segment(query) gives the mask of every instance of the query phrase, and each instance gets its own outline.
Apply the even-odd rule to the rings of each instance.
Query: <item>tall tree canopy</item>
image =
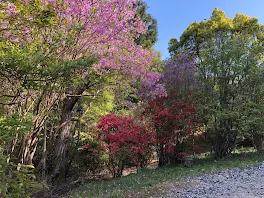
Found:
[[[195,57],[197,68],[197,75],[201,93],[199,97],[200,107],[200,111],[204,119],[203,119],[213,140],[215,157],[220,158],[231,152],[235,145],[237,135],[241,128],[241,124],[240,119],[244,112],[239,104],[246,101],[245,97],[246,85],[254,76],[258,76],[262,73],[263,59],[264,26],[260,24],[256,18],[252,18],[241,14],[237,14],[234,19],[228,18],[222,10],[215,9],[210,19],[206,21],[196,22],[192,23],[183,33],[179,41],[172,39],[169,44],[169,50],[172,56],[185,52],[192,53]],[[262,86],[261,83],[256,86]]]
[[[131,79],[137,79],[143,83],[152,82],[159,79],[154,79],[148,73],[155,54],[134,43],[140,36],[145,34],[150,25],[148,15],[139,15],[137,4],[146,5],[137,0],[123,0],[119,1],[97,0],[31,0],[27,1],[21,0],[9,2],[1,2],[0,24],[0,43],[1,67],[1,79],[3,94],[0,101],[4,108],[8,105],[11,113],[18,109],[21,115],[31,114],[34,127],[22,137],[20,141],[16,141],[16,148],[22,148],[18,158],[23,164],[32,164],[39,138],[43,130],[44,124],[52,114],[53,110],[56,109],[56,115],[60,117],[59,126],[56,127],[57,139],[55,144],[55,159],[53,174],[54,179],[59,178],[59,183],[65,181],[65,170],[66,156],[72,135],[71,131],[74,115],[77,110],[76,105],[83,96],[92,96],[99,91],[120,84],[129,84]],[[157,95],[164,91],[161,85],[157,84]],[[145,45],[141,42],[137,44]]]

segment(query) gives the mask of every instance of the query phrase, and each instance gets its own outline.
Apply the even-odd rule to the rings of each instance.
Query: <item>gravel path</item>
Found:
[[[186,186],[183,190],[176,189],[172,189],[162,198],[225,198],[264,198],[264,162],[256,167],[247,167],[242,169],[236,168],[228,169],[194,178],[187,178],[185,182],[186,182]]]

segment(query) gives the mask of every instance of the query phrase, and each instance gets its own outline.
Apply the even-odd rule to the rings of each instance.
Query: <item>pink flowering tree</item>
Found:
[[[143,83],[150,81],[151,85],[157,85],[157,93],[150,94],[153,98],[159,91],[163,92],[163,87],[155,82],[159,80],[160,76],[148,73],[152,61],[155,55],[139,46],[135,44],[135,40],[146,31],[146,25],[136,15],[136,9],[133,5],[139,0],[119,0],[115,1],[101,0],[22,0],[13,2],[0,2],[1,11],[0,16],[0,33],[3,43],[21,48],[34,45],[37,52],[47,60],[52,60],[52,68],[50,68],[51,62],[45,62],[38,58],[35,63],[34,68],[46,68],[48,72],[53,71],[58,71],[56,77],[60,76],[62,81],[62,95],[59,99],[59,103],[61,108],[60,125],[57,129],[58,135],[55,151],[56,158],[54,166],[53,177],[59,181],[59,183],[65,181],[65,172],[66,154],[70,143],[73,111],[77,103],[80,99],[89,89],[100,89],[111,83],[107,80],[110,75],[112,80],[117,76],[123,76],[123,79],[138,79]],[[32,163],[32,159],[36,150],[38,132],[28,136],[27,147],[29,148],[25,150],[25,156],[30,156],[23,162],[28,164]],[[125,80],[121,82],[129,82]]]

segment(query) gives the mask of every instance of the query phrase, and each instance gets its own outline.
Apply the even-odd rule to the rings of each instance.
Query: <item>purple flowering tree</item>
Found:
[[[166,91],[165,86],[161,81],[163,75],[162,73],[154,72],[149,72],[145,74],[141,79],[139,91],[139,95],[141,98],[142,99],[147,100],[151,100],[162,97],[166,97],[167,95]]]
[[[195,75],[196,67],[194,57],[191,53],[184,53],[180,54],[173,59],[169,59],[164,61],[163,72],[148,72],[141,78],[139,92],[139,96],[144,100],[154,100],[158,98],[167,97],[172,97],[177,100],[182,101],[186,100],[189,95],[195,84]]]
[[[195,85],[195,75],[196,67],[193,55],[188,53],[184,53],[179,55],[174,59],[166,60],[164,64],[164,71],[163,76],[161,80],[164,85],[165,85],[168,96],[180,101],[187,101]]]

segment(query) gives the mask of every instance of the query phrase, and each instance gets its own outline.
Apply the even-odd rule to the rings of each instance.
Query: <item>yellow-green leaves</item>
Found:
[[[234,19],[228,18],[222,10],[215,9],[212,14],[209,20],[204,20],[200,22],[195,22],[189,25],[189,26],[184,32],[180,38],[179,45],[172,45],[170,42],[170,51],[174,50],[174,51],[180,48],[187,48],[191,50],[197,51],[197,50],[201,44],[202,46],[205,41],[211,38],[219,36],[227,38],[236,34],[248,34],[258,37],[262,43],[264,39],[263,34],[263,25],[259,24],[257,18],[253,17],[253,18],[243,14],[237,14]]]

